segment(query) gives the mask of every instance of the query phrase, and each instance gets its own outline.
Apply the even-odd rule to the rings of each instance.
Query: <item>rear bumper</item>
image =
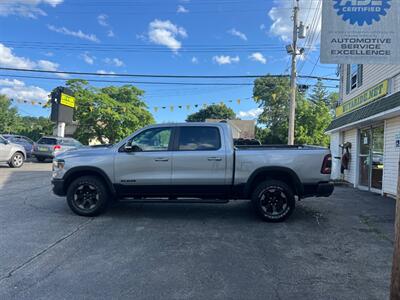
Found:
[[[317,184],[308,185],[304,185],[304,190],[302,198],[313,197],[327,197],[331,196],[334,190],[334,183],[332,182],[321,182]]]
[[[33,151],[32,156],[40,158],[53,159],[54,157],[54,155],[52,154],[40,152],[34,152]]]
[[[52,182],[53,187],[52,189],[54,194],[58,196],[65,196],[66,194],[64,187],[64,180],[62,179],[53,179]]]

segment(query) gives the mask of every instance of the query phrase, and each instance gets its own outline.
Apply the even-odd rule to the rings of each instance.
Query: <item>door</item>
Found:
[[[8,144],[5,139],[0,136],[0,161],[7,161],[10,159],[11,153],[11,145]]]
[[[129,152],[125,152],[122,147],[116,156],[114,164],[115,172],[115,179],[116,187],[122,196],[135,195],[143,195],[166,196],[166,192],[171,183],[172,167],[172,153],[170,150],[172,143],[172,128],[168,127],[158,127],[145,130],[132,138],[132,144],[138,147],[141,151]]]
[[[384,143],[384,125],[380,125],[361,130],[360,135],[359,176],[359,185],[373,191],[380,192],[382,189],[384,162],[383,163]]]
[[[226,171],[227,166],[225,146],[222,139],[223,134],[217,126],[182,126],[177,129],[173,154],[172,177],[172,185],[175,185],[174,192],[183,196],[202,196],[220,194],[224,194],[228,185],[226,185]]]

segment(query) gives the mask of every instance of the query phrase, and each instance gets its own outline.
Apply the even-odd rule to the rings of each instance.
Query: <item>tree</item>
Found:
[[[228,107],[224,104],[217,104],[215,105],[211,105],[195,113],[188,116],[186,120],[188,122],[203,122],[207,119],[222,119],[226,120],[235,119],[236,115],[232,109]]]
[[[289,110],[289,95],[290,87],[289,79],[285,77],[284,78],[278,77],[262,77],[255,80],[253,91],[253,95],[260,107],[264,109],[258,119],[258,124],[264,124],[268,131],[265,136],[265,140],[262,140],[263,143],[272,144],[282,144],[287,143],[288,120]]]
[[[16,131],[16,130],[20,125],[20,120],[19,118],[17,109],[11,107],[11,102],[6,96],[2,95],[0,95],[0,133],[12,133]]]
[[[326,89],[323,84],[322,80],[319,79],[314,87],[312,91],[312,93],[308,99],[314,103],[317,103],[321,101],[325,103],[328,107],[329,106],[331,105],[328,91]]]
[[[78,123],[78,127],[74,135],[78,139],[84,143],[89,143],[90,140],[96,139],[103,143],[114,143],[130,134],[138,129],[155,122],[151,113],[147,109],[146,104],[140,99],[144,92],[131,85],[126,85],[118,87],[113,86],[101,88],[96,88],[89,85],[87,81],[74,79],[67,81],[67,85],[72,91],[76,99],[76,104],[75,119]]]
[[[288,127],[289,101],[290,82],[288,78],[261,77],[255,80],[253,95],[260,107],[264,109],[258,120],[259,124],[264,124],[266,128],[258,133],[258,138],[263,138],[262,142],[268,144],[282,144],[287,143]],[[325,131],[332,119],[330,112],[329,98],[329,94],[321,84],[317,84],[308,99],[306,97],[304,93],[297,91],[296,124],[295,137],[296,143],[320,145],[325,146],[329,146],[329,137],[325,135]]]
[[[49,118],[41,117],[35,117],[25,116],[20,118],[21,122],[21,126],[19,128],[16,132],[17,133],[28,137],[35,141],[40,140],[38,139],[44,135],[53,135],[53,129],[55,125]]]

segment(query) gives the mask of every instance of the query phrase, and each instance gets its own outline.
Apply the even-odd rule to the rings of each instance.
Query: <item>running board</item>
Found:
[[[174,200],[167,199],[145,198],[141,199],[129,198],[124,198],[119,200],[119,202],[128,203],[136,203],[147,204],[147,203],[151,204],[155,203],[168,204],[224,204],[229,203],[230,200],[218,199],[219,200],[205,199],[183,199],[185,198],[179,199],[172,199]]]

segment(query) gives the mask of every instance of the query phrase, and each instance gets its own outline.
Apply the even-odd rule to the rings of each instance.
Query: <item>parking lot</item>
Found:
[[[51,163],[27,163],[20,169],[10,169],[5,164],[0,167],[0,299],[69,299],[74,298],[99,299],[121,298],[142,299],[388,299],[393,242],[394,200],[344,187],[337,188],[334,195],[326,199],[310,199],[300,202],[293,216],[285,223],[275,224],[263,223],[254,215],[249,202],[238,201],[227,204],[148,204],[121,204],[110,209],[107,214],[96,218],[83,218],[72,214],[64,200],[51,194],[50,175]]]

